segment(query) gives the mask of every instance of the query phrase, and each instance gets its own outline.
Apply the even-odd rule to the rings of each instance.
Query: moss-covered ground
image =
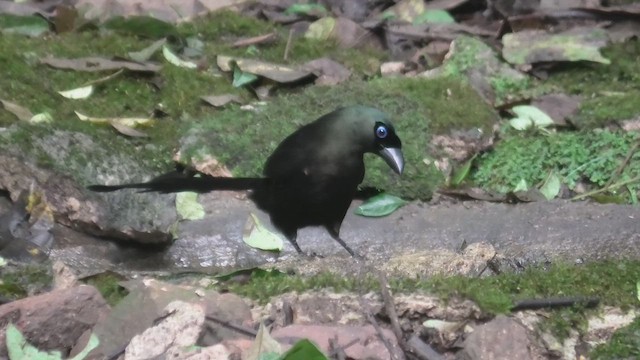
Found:
[[[374,49],[341,49],[332,42],[296,38],[290,47],[288,60],[283,60],[288,31],[273,24],[224,11],[175,28],[156,28],[143,34],[138,26],[130,31],[114,25],[115,32],[93,29],[37,38],[8,34],[0,35],[0,66],[3,76],[0,86],[0,99],[14,101],[35,113],[48,112],[53,116],[53,124],[21,124],[8,112],[0,109],[0,127],[11,128],[11,136],[0,136],[0,150],[17,147],[44,164],[76,177],[77,173],[36,143],[45,136],[61,130],[86,134],[94,139],[95,145],[115,154],[130,156],[133,148],[140,165],[157,172],[170,166],[171,154],[185,135],[198,137],[199,152],[187,147],[182,155],[212,154],[238,175],[258,174],[265,157],[289,131],[338,106],[359,103],[374,105],[393,115],[405,145],[406,171],[401,180],[391,174],[378,159],[368,158],[368,172],[365,185],[376,185],[409,199],[428,199],[444,179],[428,161],[429,136],[457,126],[482,126],[497,116],[470,87],[455,77],[432,79],[381,78],[375,73],[386,55]],[[583,96],[580,109],[572,121],[580,131],[561,129],[556,134],[520,133],[504,128],[494,149],[477,158],[470,179],[477,185],[507,192],[523,179],[530,185],[538,184],[554,169],[570,188],[583,180],[598,188],[611,180],[635,178],[640,172],[638,152],[619,175],[613,174],[638,139],[638,135],[599,129],[618,121],[640,116],[640,41],[634,40],[610,46],[602,54],[612,60],[611,65],[573,63],[552,72],[545,84],[561,92]],[[333,87],[307,85],[281,88],[260,112],[247,112],[234,105],[220,111],[202,104],[199,96],[233,93],[248,101],[254,98],[250,91],[232,87],[230,76],[213,70],[197,71],[171,66],[157,53],[152,60],[165,63],[158,77],[124,74],[99,86],[90,99],[75,101],[62,98],[56,91],[73,89],[108,74],[55,70],[39,63],[43,57],[126,56],[128,52],[139,51],[163,36],[170,36],[175,47],[183,46],[186,38],[196,36],[204,42],[204,59],[213,64],[217,54],[246,57],[288,64],[298,64],[327,55],[355,72],[350,82]],[[557,264],[548,269],[531,269],[521,273],[476,279],[456,277],[423,280],[391,279],[395,292],[429,291],[450,298],[456,296],[473,299],[488,313],[507,312],[514,301],[523,298],[570,295],[599,296],[603,304],[637,308],[636,285],[640,271],[639,261],[622,261],[575,265]],[[375,279],[345,279],[326,274],[309,278],[276,276],[256,277],[246,285],[225,284],[231,290],[263,301],[285,291],[325,288],[354,291],[378,289]],[[148,116],[157,108],[168,114],[146,130],[151,140],[126,138],[107,127],[78,121],[73,111],[99,117]],[[596,349],[597,358],[637,357],[638,320],[616,336],[609,346]],[[587,314],[580,309],[557,310],[543,326],[564,337],[570,328],[582,328]],[[248,48],[233,48],[230,44],[239,38],[270,33],[278,34],[275,43]],[[122,296],[114,278],[96,279],[96,284],[113,304]],[[26,296],[16,277],[2,276],[0,291],[13,297]],[[496,79],[490,81],[506,99],[509,91],[540,85],[534,81],[516,85]],[[72,162],[78,167],[94,161],[79,151]]]

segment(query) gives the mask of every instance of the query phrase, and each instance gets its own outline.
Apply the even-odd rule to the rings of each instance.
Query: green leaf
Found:
[[[290,348],[286,353],[282,355],[281,360],[328,360],[327,356],[320,351],[317,346],[307,339],[304,339],[299,341]]]
[[[195,192],[181,192],[176,195],[176,209],[178,213],[183,219],[188,220],[197,220],[201,219],[205,216],[205,212],[203,206],[197,202],[197,198],[198,194]]]
[[[330,39],[333,35],[336,27],[337,22],[335,18],[329,17],[325,17],[320,19],[319,19],[310,24],[307,30],[304,35],[305,38],[310,39],[322,40],[326,40]]]
[[[637,192],[634,186],[630,184],[628,185],[626,185],[627,190],[629,193],[630,199],[630,203],[633,205],[638,205],[639,201],[638,200]]]
[[[22,360],[26,359],[35,360],[61,360],[62,357],[59,351],[46,352],[40,351],[36,348],[28,343],[21,332],[11,323],[9,323],[6,329],[6,344],[10,360]]]
[[[258,80],[258,76],[254,74],[246,72],[243,72],[239,67],[235,66],[234,69],[233,77],[233,81],[232,85],[235,87],[241,87],[249,84],[254,82]]]
[[[319,4],[315,4],[294,4],[290,6],[285,10],[285,14],[290,15],[301,14],[299,15],[322,16],[327,14],[327,10],[323,5]]]
[[[537,107],[529,105],[518,105],[520,106],[515,106],[511,109],[516,115],[516,117],[510,120],[509,124],[517,130],[525,130],[531,127],[544,128],[554,124],[553,120],[545,113]]]
[[[459,186],[467,177],[470,172],[473,162],[476,158],[477,154],[476,154],[464,163],[463,166],[456,170],[453,175],[451,181],[451,185],[455,186]]]
[[[180,59],[178,56],[173,53],[166,44],[161,47],[163,48],[162,49],[163,55],[168,62],[176,66],[186,68],[192,69],[196,69],[197,68],[197,64],[193,62]]]
[[[519,183],[516,186],[513,191],[515,192],[522,191],[528,191],[529,189],[527,183],[525,179],[521,179]]]
[[[407,201],[395,196],[384,193],[382,193],[371,198],[366,201],[354,211],[358,215],[369,217],[382,217],[390,214],[407,203]]]
[[[270,231],[261,223],[257,216],[252,213],[246,223],[243,234],[243,241],[248,245],[254,248],[270,251],[282,251],[284,244],[283,240],[280,235]]]
[[[92,333],[90,338],[85,347],[82,351],[72,358],[68,359],[71,360],[81,360],[85,359],[90,352],[100,344],[98,337],[94,334]]]
[[[417,16],[413,23],[417,25],[418,24],[431,23],[455,23],[455,19],[452,17],[448,11],[439,9],[435,9],[433,10],[427,10],[421,14]]]
[[[3,267],[7,265],[7,261],[2,257],[0,255],[0,267]]]
[[[554,171],[551,171],[544,184],[541,186],[540,191],[545,197],[547,200],[551,200],[557,196],[560,192],[561,182],[559,178]]]

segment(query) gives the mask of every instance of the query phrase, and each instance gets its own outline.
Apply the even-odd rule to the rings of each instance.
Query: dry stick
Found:
[[[604,186],[604,188],[608,188],[622,173],[624,169],[628,164],[635,153],[637,149],[640,145],[640,141],[636,141],[633,145],[629,150],[625,158],[615,171],[614,173]]]
[[[346,357],[345,350],[350,347],[362,340],[359,338],[354,339],[342,346],[339,346],[337,342],[337,334],[334,339],[330,339],[330,345],[333,345],[334,348],[329,352],[328,356],[329,358],[336,357],[340,360],[345,359]]]
[[[398,355],[393,346],[385,336],[382,329],[373,315],[367,307],[366,314],[368,320],[377,332],[378,336],[385,346],[394,360],[401,360]],[[401,358],[404,359],[404,357]]]
[[[637,177],[614,184],[610,185],[610,186],[592,191],[575,196],[570,200],[577,200],[585,198],[594,195],[604,192],[632,183],[639,181],[640,181],[640,176],[637,176]]]
[[[397,339],[399,345],[405,354],[411,354],[422,360],[429,360],[432,358],[419,349],[409,344],[404,340],[398,317],[395,308],[393,298],[389,290],[388,280],[383,272],[379,271],[378,273],[378,277],[386,312],[389,317],[392,329]]]
[[[291,28],[289,32],[289,33],[285,49],[283,59],[286,61],[288,59],[288,55],[290,50],[291,42],[292,44],[293,29]]]
[[[394,302],[390,292],[388,282],[386,276],[380,271],[378,274],[378,278],[385,307],[385,310],[390,319],[392,330],[396,337],[402,349],[406,349],[406,344],[404,341],[403,334],[401,329],[396,311]]]
[[[246,336],[255,338],[257,335],[257,331],[238,325],[233,324],[228,321],[226,321],[211,315],[207,315],[205,318],[218,324],[228,328]]]

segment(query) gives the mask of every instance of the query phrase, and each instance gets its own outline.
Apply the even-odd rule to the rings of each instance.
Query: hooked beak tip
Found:
[[[382,148],[379,154],[392,169],[395,172],[399,175],[401,175],[403,171],[404,167],[404,159],[403,154],[400,148]]]

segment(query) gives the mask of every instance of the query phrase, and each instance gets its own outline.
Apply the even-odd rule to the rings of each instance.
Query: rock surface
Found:
[[[92,329],[94,325],[109,313],[109,307],[98,291],[90,286],[82,285],[70,289],[56,290],[48,293],[19,300],[0,306],[0,358],[7,358],[5,335],[5,330],[8,323],[13,323],[23,334],[30,343],[41,350],[60,350],[63,354],[68,354],[82,334],[87,330]]]

